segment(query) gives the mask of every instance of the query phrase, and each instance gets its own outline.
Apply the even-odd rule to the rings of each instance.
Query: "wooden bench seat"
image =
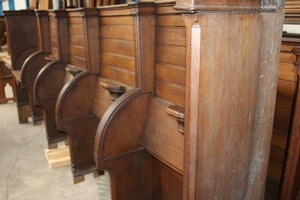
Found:
[[[15,77],[16,83],[16,88],[17,104],[19,119],[19,123],[28,123],[28,118],[32,116],[33,124],[36,125],[41,124],[41,120],[43,120],[42,110],[35,107],[32,98],[28,95],[28,91],[22,85],[22,71],[23,65],[28,57],[39,49],[38,44],[39,38],[37,32],[37,25],[35,13],[33,10],[23,10],[19,11],[4,11],[5,18],[7,27],[7,37],[9,41],[9,51],[10,59],[8,58],[3,60],[7,66],[11,69]]]
[[[84,71],[77,75],[66,84],[62,89],[59,95],[56,105],[56,118],[58,129],[67,132],[70,148],[70,152],[72,163],[72,169],[75,183],[78,177],[96,170],[95,162],[93,158],[93,148],[95,135],[98,125],[104,114],[109,107],[114,101],[118,101],[118,97],[126,94],[136,88],[147,88],[151,87],[148,82],[141,78],[153,65],[154,47],[153,49],[154,31],[154,3],[131,3],[133,4],[115,6],[99,7],[97,13],[97,18],[98,22],[93,22],[93,31],[97,30],[97,34],[91,34],[95,38],[85,37],[86,41],[94,45],[97,45],[98,49],[87,55],[94,59],[98,58],[98,63],[90,70]]]

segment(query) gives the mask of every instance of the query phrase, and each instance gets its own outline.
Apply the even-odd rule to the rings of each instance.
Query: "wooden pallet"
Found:
[[[69,166],[71,163],[70,157],[69,146],[60,146],[60,147],[52,149],[46,149],[45,152],[46,159],[48,160],[49,165],[51,169],[56,168],[62,167],[65,166]]]

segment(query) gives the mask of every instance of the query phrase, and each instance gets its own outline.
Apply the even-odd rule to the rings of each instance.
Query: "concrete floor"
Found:
[[[16,103],[10,102],[6,104],[0,104],[0,192],[0,200],[92,200],[101,199],[106,200],[110,199],[109,182],[109,178],[108,174],[95,178],[91,174],[85,175],[85,181],[74,185],[73,182],[70,166],[63,167],[55,169],[50,169],[47,161],[45,157],[44,151],[47,147],[46,137],[44,124],[37,126],[33,126],[32,123],[24,124],[19,124],[18,120]],[[7,95],[10,96],[10,89],[6,87]]]

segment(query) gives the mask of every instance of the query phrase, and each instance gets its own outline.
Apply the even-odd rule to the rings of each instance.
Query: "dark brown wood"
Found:
[[[4,11],[5,18],[6,22],[7,31],[7,35],[9,46],[10,62],[6,62],[6,66],[8,64],[12,71],[16,71],[17,72],[12,74],[22,74],[19,73],[22,68],[24,61],[32,54],[38,50],[37,24],[36,19],[35,12],[32,10],[24,10],[20,11]],[[20,83],[21,77],[15,77],[16,81],[17,79],[16,89],[18,116],[19,114],[19,123],[28,123],[28,117],[30,117],[33,111],[32,115],[34,123],[39,124],[42,117],[40,114],[40,112],[35,110],[31,111],[30,104],[30,99],[27,91],[23,90]]]
[[[178,16],[170,3],[157,4],[156,29],[155,72],[147,74],[154,79],[154,87],[150,94],[138,90],[130,99],[129,92],[119,97],[109,108],[101,120],[96,134],[94,154],[98,169],[107,169],[112,175],[118,172],[112,183],[113,199],[138,199],[136,189],[141,185],[145,185],[144,191],[152,190],[147,199],[264,199],[264,194],[271,139],[276,92],[279,54],[283,17],[282,2],[268,1],[252,1],[244,2],[238,1],[177,1],[175,8],[195,12],[182,14],[185,24],[181,28]],[[140,160],[149,159],[146,153],[141,159],[135,153],[144,151],[153,156],[152,163],[162,163],[170,169],[157,172],[154,167],[145,174],[129,174],[134,178],[150,174],[152,178],[141,179],[138,184],[127,184],[124,180],[128,172],[126,167],[133,166],[139,173],[143,173],[141,168],[136,169]],[[179,133],[176,120],[169,116],[165,110],[174,104],[185,107],[184,116],[184,135]],[[186,44],[179,39],[178,44],[174,38],[186,38]],[[124,191],[116,182],[127,186]],[[171,26],[175,30],[170,34]],[[151,179],[152,185],[146,185]],[[186,28],[186,34],[181,30]],[[208,10],[217,12],[204,12]],[[168,180],[174,180],[171,184]],[[177,74],[179,78],[172,75]],[[123,170],[123,174],[118,173]]]
[[[34,78],[33,76],[33,89],[32,93],[34,97],[35,104],[43,109],[48,145],[49,149],[56,143],[67,139],[66,134],[63,133],[57,130],[55,119],[54,111],[57,97],[64,84],[65,73],[65,69],[68,59],[67,43],[68,45],[68,36],[67,15],[66,11],[60,10],[55,11],[36,11],[39,18],[43,51],[37,53],[37,57],[33,58],[27,62],[31,61],[35,63],[36,68],[39,68]],[[41,62],[36,62],[38,57]]]
[[[40,50],[34,53],[27,58],[22,67],[20,77],[20,83],[23,88],[28,91],[30,102],[31,108],[33,115],[33,121],[34,123],[39,120],[43,119],[43,110],[40,108],[35,106],[33,94],[33,87],[35,79],[40,70],[49,62],[44,58],[49,56],[50,51],[49,30],[49,26],[48,11],[38,10],[36,12],[37,19],[38,33],[40,39],[39,43],[40,47]]]
[[[108,7],[100,7],[96,17],[85,14],[87,19],[84,23],[83,29],[79,28],[77,19],[71,19],[75,15],[80,16],[74,12],[68,11],[72,30],[69,26],[70,41],[76,41],[76,44],[70,44],[70,64],[81,67],[84,62],[86,71],[79,74],[65,85],[59,95],[56,106],[56,120],[59,129],[67,133],[71,152],[71,158],[74,178],[96,170],[95,162],[93,158],[93,147],[95,134],[99,123],[107,109],[113,102],[118,100],[118,96],[123,96],[134,87],[138,87],[148,91],[152,89],[154,84],[142,78],[153,67],[154,57],[154,3],[131,3],[133,4]],[[80,44],[90,44],[85,47],[86,52],[85,56],[78,47]],[[124,46],[130,49],[123,48]]]
[[[190,100],[186,104],[185,141],[185,171],[188,175],[184,178],[184,199],[212,199],[220,197],[227,199],[263,199],[266,173],[268,161],[271,138],[272,118],[274,111],[277,72],[283,13],[280,11],[271,13],[260,13],[256,15],[252,15],[246,12],[235,15],[228,15],[224,13],[220,15],[208,15],[202,14],[194,15],[186,15],[186,23],[189,28],[187,37],[190,44],[188,51],[190,51],[188,64],[187,81],[189,87],[185,98]],[[230,52],[231,47],[239,45],[240,53]],[[267,31],[270,27],[269,21],[275,22],[272,33]],[[272,55],[268,55],[268,49],[271,44],[274,51]],[[230,38],[241,38],[245,39],[231,42]],[[212,38],[221,38],[221,37],[230,39],[217,41]],[[218,27],[220,31],[216,32],[213,27]],[[219,85],[214,87],[214,82]],[[210,55],[210,51],[215,53]]]
[[[275,108],[273,130],[271,146],[271,154],[269,159],[268,174],[268,179],[271,179],[272,181],[267,182],[267,190],[270,191],[268,188],[272,186],[275,181],[277,181],[276,185],[280,185],[282,181],[284,166],[285,156],[287,153],[287,139],[291,131],[291,125],[293,120],[293,114],[295,99],[297,92],[298,79],[297,72],[297,68],[294,64],[296,57],[292,50],[296,46],[300,45],[299,34],[292,34],[284,33],[282,38],[281,45],[281,54],[280,58],[278,76],[277,91]],[[277,193],[280,193],[281,188],[277,186],[276,191],[272,191],[280,198]],[[270,195],[270,192],[266,194]],[[266,198],[270,198],[267,195]]]
[[[184,137],[178,130],[178,124],[177,120],[167,114],[166,109],[171,108],[172,115],[174,101],[164,97],[164,91],[159,95],[161,90],[156,85],[147,92],[144,90],[135,89],[125,93],[114,102],[105,113],[100,122],[95,139],[95,147],[94,154],[98,169],[108,170],[112,177],[112,199],[182,199],[183,148],[183,141]],[[181,24],[180,29],[184,29],[182,18],[176,18],[182,14],[173,10],[174,3],[164,3],[158,5],[156,9],[159,14],[156,18],[156,28],[161,25],[160,29],[167,29],[176,28],[176,24]],[[160,57],[165,59],[162,60],[155,56],[155,64],[152,65],[153,69],[163,66],[167,66],[164,72],[172,74],[173,71],[168,69],[184,69],[184,66],[177,67],[176,64],[170,65],[174,57],[165,51],[161,51]],[[160,78],[169,80],[165,74],[156,75],[153,70],[149,70],[146,76],[142,76],[145,82],[161,81],[168,85],[179,87],[172,82],[182,82],[182,77],[176,78],[175,72],[171,81],[159,80]],[[178,46],[184,49],[181,42],[175,42],[176,38],[180,38],[184,35],[184,31],[178,31],[174,36],[173,42],[163,40],[162,37],[168,37],[169,31],[164,31],[156,42],[157,47],[163,46],[166,43],[173,44],[175,50]],[[129,174],[133,179],[128,185],[125,181]],[[162,19],[167,12],[172,20]],[[148,162],[147,167],[142,164],[151,158],[151,164]],[[184,59],[185,54],[179,54],[179,59]],[[181,23],[173,19],[181,19]],[[185,87],[181,85],[182,91]],[[141,179],[136,180],[139,177],[144,177]],[[153,166],[148,170],[149,165]]]
[[[294,113],[293,113],[291,129],[288,141],[287,150],[287,154],[286,152],[287,157],[286,159],[285,168],[283,172],[282,186],[281,190],[280,199],[284,200],[287,199],[295,200],[299,198],[298,193],[299,195],[300,189],[300,180],[299,182],[300,176],[300,132],[299,128],[300,110],[299,99],[300,89],[299,85],[300,67],[300,48],[296,46],[293,50],[297,58],[294,64],[297,66],[297,73],[298,77],[297,90],[294,107]]]

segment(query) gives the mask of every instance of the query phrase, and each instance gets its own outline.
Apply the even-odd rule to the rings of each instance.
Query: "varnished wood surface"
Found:
[[[147,114],[147,118],[144,133],[142,138],[141,143],[147,150],[161,161],[172,168],[176,171],[182,174],[183,172],[183,150],[184,138],[182,134],[178,130],[177,125],[177,121],[169,116],[166,112],[166,108],[171,104],[161,100],[157,98],[151,98],[149,105],[149,110]]]
[[[296,55],[292,51],[293,47],[300,44],[299,35],[298,35],[283,34],[281,45],[280,61],[279,66],[278,76],[277,91],[275,109],[273,131],[271,146],[271,153],[269,161],[268,175],[272,180],[280,182],[282,181],[282,172],[284,164],[286,151],[287,142],[288,136],[291,130],[291,121],[293,121],[293,117],[294,101],[297,92],[296,92],[298,79],[297,74],[297,67],[293,64],[296,60]]]
[[[262,199],[264,194],[265,176],[269,154],[269,147],[271,138],[272,118],[274,111],[276,89],[274,85],[276,82],[280,39],[281,31],[278,26],[272,39],[266,34],[268,21],[275,21],[280,26],[283,16],[281,11],[279,14],[262,14],[256,15],[248,14],[226,15],[207,15],[185,16],[191,25],[196,20],[200,24],[189,27],[192,48],[190,70],[188,74],[190,86],[187,96],[189,100],[186,110],[188,119],[185,135],[187,144],[185,152],[186,173],[190,173],[185,180],[185,199],[214,199],[220,195],[225,199]],[[275,37],[278,44],[272,48],[277,52],[270,58],[266,47],[273,43]],[[193,95],[196,91],[192,88],[197,83],[200,90],[195,99]],[[239,48],[239,52],[230,51],[232,45]],[[215,32],[215,27],[223,27],[222,31]],[[228,38],[224,40],[215,40],[212,38]],[[201,37],[196,30],[201,28]],[[243,38],[243,40],[230,40],[234,38]],[[240,33],[239,37],[232,36],[236,33]],[[199,102],[199,108],[195,107],[196,102]],[[194,50],[198,50],[193,59]],[[241,166],[253,166],[248,169]],[[264,109],[263,115],[258,114]],[[268,66],[275,66],[271,70]],[[210,51],[215,53],[208,55]],[[270,63],[266,65],[263,61]],[[196,108],[199,113],[194,112]],[[197,43],[198,39],[202,42]]]
[[[156,18],[156,25],[155,68],[155,94],[160,97],[179,104],[184,105],[185,101],[184,97],[185,93],[185,63],[186,55],[185,57],[186,48],[185,50],[186,42],[186,32],[184,23],[181,14],[175,14],[163,15],[158,14]]]
[[[21,70],[24,62],[30,55],[38,50],[38,39],[37,26],[35,12],[31,10],[23,10],[21,11],[5,11],[4,13],[6,22],[7,32],[7,36],[9,47],[8,51],[9,51],[11,61],[10,62],[10,66],[11,70]],[[32,111],[33,124],[39,124],[42,119],[42,115],[41,112],[34,108],[32,102],[32,98],[27,97],[29,92],[21,90],[21,86],[20,82],[16,86],[17,106],[19,119],[19,123],[28,123],[28,117],[30,117]],[[19,81],[22,79],[20,74],[18,78]]]
[[[152,76],[154,81],[150,101],[146,98],[142,98],[143,91],[139,94],[126,93],[118,98],[109,108],[100,121],[96,136],[94,154],[98,169],[107,169],[112,175],[112,195],[114,199],[139,199],[136,193],[137,188],[150,182],[149,175],[142,179],[139,184],[135,183],[138,171],[142,177],[146,175],[141,166],[150,158],[143,151],[148,151],[155,159],[154,163],[165,163],[171,171],[161,170],[161,176],[149,170],[154,185],[146,185],[138,195],[148,194],[147,199],[216,199],[220,198],[229,199],[263,199],[267,167],[275,102],[277,72],[281,31],[280,27],[283,21],[283,12],[265,13],[207,13],[184,14],[185,24],[180,20],[182,16],[161,4],[156,8],[159,14],[156,18],[155,63]],[[177,121],[169,116],[166,112],[166,108],[175,103],[185,105],[185,131],[184,136],[178,132]],[[133,182],[127,184],[123,181],[128,173],[133,177]],[[288,115],[284,106],[279,108],[279,112],[283,115]],[[276,161],[282,158],[277,155],[275,150],[271,155]],[[110,16],[105,7],[100,15]],[[153,189],[153,194],[149,194],[144,189]],[[248,9],[240,7],[248,4],[238,5],[237,10]],[[272,56],[268,49],[269,45],[273,46]],[[138,137],[142,137],[140,147],[137,142]],[[257,3],[253,2],[255,9],[260,9]],[[167,180],[174,179],[174,186]],[[183,186],[181,180],[180,173],[183,173]],[[119,166],[121,160],[126,167]],[[126,11],[122,12],[122,17],[126,16]],[[122,189],[120,185],[126,185],[126,189]],[[279,26],[274,26],[270,21],[274,22]],[[145,115],[142,109],[148,109]],[[113,28],[113,35],[118,31]],[[127,168],[136,169],[129,172]],[[125,35],[120,41],[129,36]],[[240,51],[233,51],[236,47]],[[136,110],[136,114],[129,110]],[[275,6],[272,1],[269,5]],[[285,102],[283,99],[277,103]],[[145,128],[140,127],[145,123]],[[219,31],[215,31],[217,26]]]
[[[154,19],[152,15],[141,17],[138,12],[131,16],[134,28],[130,28],[129,20],[125,18],[136,8],[125,9],[123,5],[119,10],[115,6],[111,13],[107,7],[100,12],[99,17],[112,19],[121,10],[117,19],[110,21],[118,24],[109,25],[110,20],[106,19],[100,27],[99,34],[101,39],[98,43],[100,50],[98,55],[101,66],[96,74],[91,75],[89,71],[84,71],[66,84],[60,94],[56,108],[57,122],[61,129],[69,133],[74,175],[81,175],[95,169],[92,161],[93,135],[100,120],[95,143],[95,159],[100,170],[104,168],[112,172],[113,197],[119,199],[181,199],[182,195],[184,199],[211,199],[216,198],[261,199],[264,186],[270,137],[275,93],[276,62],[273,57],[278,55],[278,44],[282,12],[276,13],[245,13],[231,14],[213,13],[185,14],[186,25],[182,20],[182,15],[166,13],[156,19],[156,38],[154,42],[154,26],[143,29],[147,24],[154,25]],[[108,98],[108,93],[99,86],[98,71],[106,79],[110,79],[139,89],[131,90],[110,104],[106,100],[102,107],[98,105],[102,96]],[[168,106],[174,103],[187,106],[186,117],[187,134],[183,136],[178,132],[176,120],[170,118],[165,111]],[[71,61],[76,66],[83,67],[88,55],[79,59],[83,50],[71,47],[69,52],[77,58]],[[257,9],[258,2],[242,2],[240,6],[253,6]],[[278,109],[280,116],[286,116],[285,105]],[[91,132],[82,139],[81,128]],[[57,51],[57,56],[62,58],[68,51]],[[266,48],[272,45],[274,55],[269,55]],[[128,175],[132,176],[132,183],[124,184]],[[271,157],[276,161],[281,160],[275,152]],[[71,41],[84,43],[74,36]],[[164,9],[170,13],[170,9],[159,8],[160,13]],[[277,30],[270,21],[277,23]],[[120,65],[114,60],[123,60]],[[226,1],[221,5],[231,5]],[[240,51],[232,51],[238,46]],[[277,103],[287,102],[283,99]],[[64,44],[58,41],[57,45]],[[183,186],[181,173],[184,179]],[[75,31],[76,35],[82,34]]]
[[[293,113],[291,121],[291,128],[289,132],[289,136],[286,148],[286,159],[282,176],[282,187],[280,193],[280,199],[290,199],[294,200],[299,198],[300,187],[300,183],[299,179],[300,175],[300,140],[299,133],[300,135],[299,126],[299,92],[300,94],[299,87],[299,81],[298,79],[297,86],[297,91],[295,95],[295,101],[293,109]],[[300,47],[294,47],[292,51],[297,56],[294,63],[297,68],[297,74],[298,78],[299,78],[300,56]]]
[[[154,18],[153,14],[154,8],[153,3],[141,4],[141,11],[138,5],[134,3],[131,5],[124,5],[105,8],[104,15],[101,9],[97,10],[93,9],[86,10],[86,21],[79,20],[82,16],[78,14],[82,11],[78,9],[68,11],[69,29],[70,42],[75,42],[70,45],[70,64],[86,70],[79,74],[65,85],[59,95],[56,107],[56,118],[59,129],[67,132],[70,148],[72,148],[71,157],[73,168],[73,175],[76,177],[95,170],[95,166],[91,149],[94,143],[95,129],[109,107],[113,102],[119,100],[111,94],[116,92],[102,86],[112,84],[117,87],[126,88],[125,93],[130,92],[133,87],[148,88],[146,84],[142,86],[142,74],[147,72],[149,67],[153,66],[151,62],[154,55],[153,50],[154,32],[154,28],[150,29],[149,27],[154,26]],[[125,17],[114,12],[120,9],[125,11]],[[81,127],[76,125],[83,120],[85,125]],[[137,10],[130,14],[131,9]],[[81,158],[86,156],[86,160]],[[81,55],[85,52],[85,56]]]

